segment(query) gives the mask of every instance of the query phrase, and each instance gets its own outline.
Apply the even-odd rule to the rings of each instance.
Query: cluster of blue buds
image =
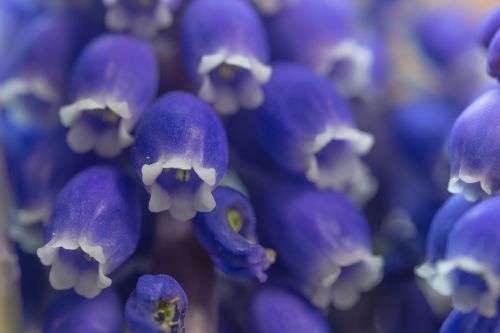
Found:
[[[500,7],[484,0],[462,2],[383,0],[0,0],[0,332],[10,333],[359,333],[500,333],[500,57]]]

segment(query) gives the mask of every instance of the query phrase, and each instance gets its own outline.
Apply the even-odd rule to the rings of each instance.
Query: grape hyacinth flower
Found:
[[[3,73],[0,73],[0,108],[5,108],[11,117],[19,123],[29,123],[34,120],[47,127],[53,127],[57,122],[57,110],[64,101],[66,93],[70,69],[84,40],[82,36],[82,28],[78,19],[69,15],[54,15],[52,16],[43,16],[31,22],[20,35],[19,40],[14,49],[14,55]]]
[[[454,125],[449,140],[449,149],[451,165],[451,171],[448,189],[451,193],[462,193],[470,200],[475,200],[484,195],[491,195],[500,190],[500,161],[498,157],[500,152],[500,146],[498,142],[499,127],[500,119],[497,114],[500,107],[500,87],[494,87],[484,93],[478,98],[459,116]]]
[[[132,333],[157,333],[161,332],[172,333],[181,333],[185,332],[184,323],[188,306],[188,301],[187,296],[183,289],[172,277],[165,275],[145,275],[139,278],[135,289],[127,300],[125,313],[128,324]]]
[[[320,188],[330,188],[342,191],[372,192],[362,187],[372,187],[366,168],[359,156],[368,153],[373,143],[373,137],[369,134],[361,131],[356,128],[350,112],[341,97],[326,79],[299,65],[289,64],[276,64],[270,81],[264,88],[266,101],[256,112],[256,124],[263,147],[276,162],[290,171],[305,175],[307,179]]]
[[[500,29],[500,6],[497,6],[489,12],[486,16],[481,23],[479,30],[479,39],[482,44],[485,48],[489,47],[490,43],[495,35]]]
[[[216,266],[228,275],[256,277],[263,283],[267,278],[265,272],[275,260],[275,254],[273,250],[264,248],[257,243],[256,226],[256,221],[252,206],[249,202],[239,191],[226,187],[220,187],[212,192],[217,206],[212,212],[198,214],[193,222],[194,230],[199,241],[207,250],[211,256]]]
[[[440,330],[440,333],[494,333],[500,331],[500,319],[497,315],[493,318],[488,318],[481,315],[475,311],[466,313],[454,310],[448,315]]]
[[[135,35],[142,37],[149,38],[154,37],[158,32],[171,26],[174,20],[173,12],[180,6],[183,0],[103,0],[104,4],[108,7],[105,18],[107,27],[112,30],[121,31],[130,31]]]
[[[68,147],[65,141],[65,131],[59,130],[41,138],[26,155],[20,167],[20,188],[17,201],[17,209],[16,220],[21,224],[26,225],[41,222],[45,223],[48,222],[54,201],[59,192],[71,177],[91,164],[95,159],[87,155],[76,154]]]
[[[425,14],[418,23],[416,32],[419,41],[423,49],[430,58],[437,64],[444,67],[448,66],[455,60],[475,47],[474,35],[468,18],[465,13],[459,10],[451,10],[447,9],[433,11]]]
[[[255,294],[251,301],[248,312],[248,323],[246,332],[261,333],[303,332],[316,333],[326,333],[331,332],[325,319],[317,309],[316,309],[305,299],[291,291],[280,287],[266,287]]]
[[[341,309],[349,309],[358,301],[361,292],[369,290],[381,281],[382,275],[383,258],[372,255],[368,224],[361,212],[340,193],[302,188],[275,185],[271,193],[260,198],[262,202],[256,205],[259,219],[258,231],[264,241],[276,251],[278,260],[288,270],[295,286],[305,294],[315,306],[324,307],[331,303]]]
[[[267,82],[271,74],[271,68],[267,65],[269,57],[266,36],[261,22],[255,10],[246,2],[242,0],[223,0],[213,1],[195,0],[188,5],[181,20],[181,49],[183,57],[184,66],[191,81],[200,88],[198,93],[201,98],[213,104],[216,111],[222,114],[229,114],[234,113],[241,107],[251,109],[259,106],[263,101],[264,97],[262,92],[261,85]]]
[[[100,37],[87,46],[80,57],[72,74],[71,103],[60,109],[60,118],[63,125],[70,128],[67,137],[68,144],[75,152],[82,153],[95,150],[98,155],[105,157],[115,157],[125,148],[132,144],[133,138],[131,131],[154,97],[157,89],[158,81],[157,65],[153,50],[145,43],[133,37],[108,34]]]
[[[148,208],[152,212],[159,212],[169,210],[173,217],[182,220],[188,220],[194,217],[197,211],[206,212],[213,210],[216,204],[211,192],[220,181],[227,168],[228,160],[227,138],[221,122],[209,105],[190,94],[181,92],[172,92],[162,97],[152,105],[151,110],[147,112],[139,124],[136,131],[136,140],[132,148],[132,160],[136,171],[151,194]]]
[[[62,190],[57,197],[51,217],[46,230],[46,244],[37,250],[37,254],[44,265],[51,266],[49,280],[53,288],[60,290],[74,288],[77,294],[90,298],[94,297],[100,293],[102,289],[109,287],[112,281],[108,275],[123,263],[134,251],[139,238],[140,220],[139,200],[135,185],[129,177],[108,167],[96,166],[77,174]]]
[[[425,263],[416,269],[416,274],[425,279],[432,285],[437,273],[436,268],[437,263],[445,258],[449,235],[461,217],[477,203],[466,200],[463,194],[457,194],[450,197],[439,210],[434,217],[431,224],[430,230],[427,237],[427,246],[426,251],[427,259]]]
[[[120,300],[113,290],[107,289],[93,299],[87,299],[80,296],[71,291],[66,292],[65,294],[57,298],[50,307],[44,319],[43,328],[43,333],[66,333],[70,332],[75,333],[118,333],[122,332],[122,312]]]
[[[292,61],[304,64],[319,74],[330,79],[343,94],[350,96],[358,95],[371,83],[373,58],[370,48],[364,45],[353,35],[351,9],[347,2],[323,0],[299,1],[294,5],[287,7],[269,19],[268,25],[273,57],[278,60]]]
[[[487,66],[488,74],[492,77],[500,81],[500,27],[497,32],[494,36],[489,45],[487,56]]]
[[[479,314],[491,318],[497,314],[497,304],[500,297],[500,267],[497,260],[500,253],[499,243],[500,235],[498,227],[498,210],[500,206],[500,197],[493,197],[478,204],[469,210],[458,220],[448,236],[445,257],[436,263],[436,274],[431,285],[441,294],[450,296],[455,309],[465,312],[476,310]]]

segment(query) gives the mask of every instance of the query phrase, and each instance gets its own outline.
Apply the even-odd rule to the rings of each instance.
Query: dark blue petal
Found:
[[[56,199],[52,215],[46,230],[46,244],[36,252],[44,265],[51,266],[49,279],[54,289],[67,289],[74,288],[77,293],[89,298],[97,296],[101,290],[111,285],[111,279],[107,276],[132,255],[138,242],[140,225],[140,215],[138,195],[134,184],[129,177],[108,167],[97,166],[86,170],[78,174],[65,186]]]
[[[448,316],[440,330],[440,333],[496,333],[500,332],[500,320],[497,316],[493,318],[487,318],[482,316],[476,312],[468,312],[466,313],[454,310]]]
[[[284,60],[298,62],[307,66],[319,74],[330,79],[341,92],[351,96],[361,92],[371,81],[371,72],[374,58],[371,50],[357,40],[352,34],[353,12],[349,2],[343,1],[315,0],[313,1],[299,1],[295,4],[287,7],[269,19],[268,24],[273,56],[276,60]]]
[[[442,294],[450,295],[455,308],[461,311],[469,311],[477,309],[480,314],[490,317],[496,316],[497,310],[497,303],[500,296],[500,266],[497,261],[500,254],[500,232],[498,226],[498,211],[500,207],[500,197],[493,197],[478,204],[466,212],[454,226],[448,238],[445,258],[436,263],[437,275],[432,282],[433,287]]]
[[[276,287],[268,287],[259,291],[254,295],[249,308],[248,319],[248,323],[246,332],[259,333],[305,332],[312,333],[325,333],[332,332],[329,327],[325,319],[318,310],[313,307],[307,300],[289,290]]]
[[[53,302],[44,318],[43,333],[118,333],[122,332],[122,310],[119,298],[111,289],[107,289],[98,296],[90,300],[77,295],[74,292],[70,291],[59,297]]]
[[[484,93],[471,104],[457,119],[452,130],[449,142],[449,149],[451,165],[451,172],[448,190],[453,193],[463,192],[468,199],[473,200],[485,194],[490,195],[500,190],[500,147],[498,138],[500,126],[500,120],[498,110],[500,106],[500,90],[497,86]]]
[[[321,191],[289,186],[282,186],[272,190],[266,196],[263,192],[256,205],[259,221],[258,230],[262,240],[277,252],[277,258],[290,272],[298,288],[315,304],[322,307],[332,303],[339,308],[346,309],[354,305],[360,297],[360,292],[369,290],[381,280],[383,261],[380,257],[372,255],[368,224],[361,212],[341,194],[331,191]]]
[[[492,39],[489,45],[487,57],[488,67],[488,74],[494,78],[500,81],[500,28]]]
[[[258,244],[255,230],[256,224],[254,213],[249,201],[239,192],[230,188],[218,187],[213,193],[217,206],[211,213],[199,213],[193,221],[194,230],[198,239],[208,251],[217,267],[228,275],[257,277],[263,283],[268,277],[264,272],[274,262],[275,252],[267,249]]]
[[[373,144],[373,136],[357,129],[354,124],[348,107],[327,80],[318,76],[303,66],[291,64],[277,64],[274,69],[271,80],[265,87],[266,101],[256,112],[256,125],[261,141],[262,146],[273,159],[288,170],[304,175],[319,188],[331,188],[343,191],[362,192],[365,190],[355,186],[370,187],[371,181],[359,156],[368,152]]]
[[[188,300],[186,294],[180,285],[172,277],[165,275],[145,275],[139,278],[135,289],[127,300],[125,314],[126,312],[126,318],[132,333],[159,333],[163,332],[176,333],[182,333],[186,330],[184,323],[188,306]]]
[[[41,16],[30,23],[20,36],[13,53],[13,61],[9,64],[8,69],[0,79],[0,104],[13,114],[19,122],[27,122],[33,118],[41,124],[48,126],[54,126],[57,122],[57,109],[64,101],[66,95],[70,70],[79,51],[87,39],[87,34],[80,19],[71,15]]]
[[[135,38],[126,36],[109,34],[100,37],[87,46],[80,57],[72,75],[71,104],[64,106],[60,111],[60,117],[63,125],[71,128],[67,137],[68,144],[76,152],[83,153],[94,149],[100,155],[106,157],[114,157],[133,142],[132,131],[135,125],[155,96],[158,83],[158,69],[154,53],[149,45]]]
[[[260,105],[264,98],[261,89],[261,85],[269,80],[271,69],[267,64],[269,57],[265,33],[257,13],[249,4],[242,0],[221,0],[215,1],[195,0],[188,5],[183,15],[181,25],[181,44],[184,66],[192,82],[199,87],[199,96],[205,100],[212,103],[217,111],[223,113],[235,113],[241,106],[245,108],[254,108]]]
[[[479,29],[479,39],[484,47],[487,49],[494,36],[500,28],[500,6],[496,6],[495,8],[490,11],[482,21],[481,25]]]
[[[213,111],[206,103],[187,93],[179,92],[174,92],[163,96],[151,107],[138,126],[136,133],[136,139],[132,151],[132,160],[137,173],[141,178],[151,194],[149,205],[150,212],[158,212],[168,210],[176,219],[187,220],[195,216],[197,211],[208,212],[216,206],[211,191],[218,184],[227,168],[228,158],[227,138],[221,122]]]

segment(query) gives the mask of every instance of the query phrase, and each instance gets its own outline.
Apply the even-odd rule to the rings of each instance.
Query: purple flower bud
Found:
[[[208,102],[213,103],[216,110],[224,115],[236,112],[240,106],[244,108],[254,108],[262,104],[264,97],[260,86],[269,80],[271,73],[271,68],[267,65],[269,57],[265,33],[258,15],[250,5],[242,0],[221,0],[215,1],[195,0],[189,4],[182,18],[181,43],[184,65],[191,81],[199,87],[199,96]]]
[[[110,288],[93,299],[87,299],[77,295],[71,291],[67,292],[63,295],[57,298],[50,307],[44,319],[43,333],[65,333],[69,332],[76,333],[118,333],[122,332],[122,311],[120,301],[116,294]]]
[[[9,65],[5,73],[0,78],[0,107],[3,107],[13,114],[19,122],[27,122],[34,119],[47,126],[52,126],[57,123],[57,109],[62,104],[65,97],[68,83],[68,74],[75,58],[83,42],[81,25],[75,17],[68,15],[60,15],[56,16],[43,16],[35,20],[24,30],[14,51],[13,61]]]
[[[373,59],[373,55],[370,49],[363,45],[353,36],[351,24],[352,18],[351,9],[347,2],[337,2],[326,0],[317,0],[313,1],[299,1],[296,5],[290,6],[270,18],[268,26],[273,55],[278,60],[284,60],[302,63],[321,75],[330,79],[342,93],[349,95],[355,95],[359,93],[370,83]]]
[[[488,73],[491,77],[495,78],[500,81],[500,28],[492,39],[488,49],[487,58],[488,69]]]
[[[373,136],[357,129],[346,104],[327,80],[318,76],[304,67],[290,64],[280,64],[275,66],[271,80],[265,87],[266,102],[256,111],[256,124],[263,147],[274,160],[287,169],[303,175],[318,187],[349,191],[355,186],[368,187],[370,183],[366,168],[358,156],[368,152],[373,144]]]
[[[145,43],[132,37],[117,35],[105,35],[95,40],[85,49],[80,57],[72,75],[71,104],[64,106],[60,111],[60,118],[63,125],[70,128],[67,138],[69,146],[75,151],[81,153],[95,149],[97,154],[104,157],[114,157],[133,142],[132,130],[154,97],[157,89],[158,80],[157,65],[153,50]]]
[[[275,260],[275,252],[258,244],[255,228],[256,222],[253,209],[248,200],[239,192],[230,188],[218,187],[213,193],[217,206],[211,213],[199,213],[193,221],[194,230],[198,239],[210,254],[216,266],[228,275],[256,277],[263,283],[268,276],[264,273]]]
[[[479,30],[479,39],[482,44],[485,48],[488,48],[494,36],[500,28],[500,6],[496,6],[495,8],[490,11],[482,21]]]
[[[461,56],[475,47],[474,35],[470,20],[463,11],[446,9],[430,12],[423,16],[418,23],[416,32],[419,41],[423,49],[427,54],[437,65],[445,67],[457,60]]]
[[[249,308],[247,331],[245,332],[262,333],[302,332],[317,333],[326,333],[331,332],[325,319],[317,309],[316,309],[305,299],[291,291],[277,287],[268,287],[259,291],[254,295]]]
[[[59,130],[41,138],[29,151],[23,161],[20,167],[21,171],[20,178],[20,191],[17,202],[17,221],[23,225],[41,222],[45,223],[48,222],[54,201],[58,193],[71,178],[78,172],[89,166],[95,160],[92,156],[76,154],[68,147],[65,141],[65,131]]]
[[[464,214],[456,223],[448,237],[445,258],[436,263],[436,275],[431,284],[438,292],[450,296],[454,307],[461,311],[477,310],[482,315],[489,317],[495,316],[497,312],[497,303],[500,296],[500,266],[498,260],[500,253],[500,234],[498,226],[498,211],[500,207],[500,197],[494,197],[479,203]]]
[[[416,270],[417,275],[427,280],[432,286],[433,279],[436,275],[436,263],[445,258],[446,250],[448,243],[448,239],[451,232],[460,218],[470,209],[475,205],[475,203],[467,200],[462,194],[458,194],[449,198],[436,214],[433,219],[429,233],[427,237],[427,259],[425,263]]]
[[[188,300],[186,294],[182,288],[172,277],[165,275],[145,275],[139,278],[136,288],[128,299],[126,305],[126,318],[132,333],[158,333],[162,332],[171,333],[181,333],[185,332],[185,328],[184,323],[188,306]]]
[[[497,315],[493,318],[486,318],[475,311],[466,313],[454,310],[448,315],[440,330],[440,333],[492,333],[500,331],[500,319]]]
[[[342,195],[332,191],[321,191],[282,186],[260,199],[256,206],[259,219],[259,234],[277,253],[277,258],[287,269],[298,288],[317,306],[324,307],[331,303],[342,309],[348,309],[356,303],[360,296],[360,292],[369,290],[382,279],[383,258],[372,255],[369,230],[367,222],[359,210]]]
[[[46,230],[46,244],[38,249],[37,253],[43,264],[51,267],[49,278],[52,287],[59,290],[74,288],[77,294],[90,298],[94,297],[100,293],[102,289],[109,287],[112,281],[108,275],[124,262],[134,251],[138,241],[140,224],[140,215],[138,195],[133,182],[126,175],[107,167],[98,166],[85,170],[74,177],[63,189],[57,197],[51,218]]]
[[[174,20],[173,12],[178,8],[183,0],[103,0],[103,3],[108,7],[105,20],[108,28],[118,31],[130,31],[135,35],[147,38],[154,37],[158,32],[171,26]]]
[[[496,87],[484,93],[465,110],[456,121],[449,140],[449,147],[451,166],[451,171],[448,189],[451,193],[458,193],[463,192],[467,199],[474,200],[485,194],[491,195],[500,190],[500,146],[498,138],[500,128],[499,124],[498,111],[500,107],[500,89]]]
[[[132,159],[135,169],[151,194],[149,205],[149,211],[158,212],[169,210],[172,216],[180,220],[188,220],[195,216],[197,211],[206,212],[213,210],[216,204],[211,192],[221,179],[227,168],[228,158],[227,138],[221,122],[213,111],[206,103],[187,93],[179,92],[175,92],[165,95],[155,102],[151,108],[145,115],[138,126],[136,133],[136,140],[132,149]]]

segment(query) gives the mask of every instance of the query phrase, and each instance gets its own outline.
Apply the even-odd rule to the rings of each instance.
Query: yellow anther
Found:
[[[227,218],[228,222],[233,230],[238,234],[241,230],[243,226],[243,219],[241,213],[236,209],[229,209],[227,212]]]

